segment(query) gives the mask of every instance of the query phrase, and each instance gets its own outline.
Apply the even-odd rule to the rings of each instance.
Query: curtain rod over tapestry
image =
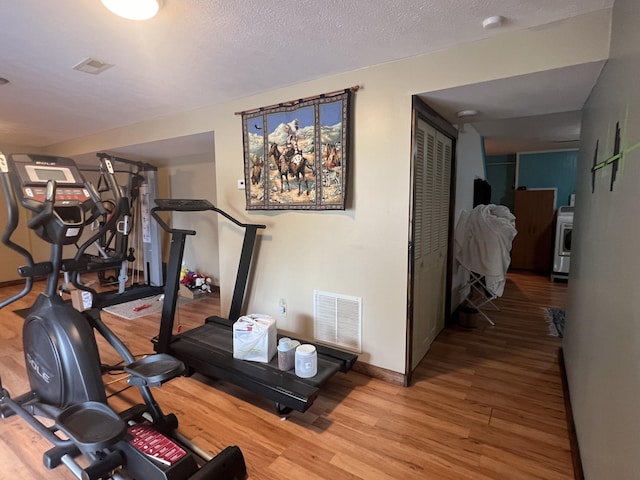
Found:
[[[359,87],[351,88],[237,113],[242,116],[243,130],[246,210],[279,210],[283,209],[314,210],[345,209],[349,160],[350,108],[352,95]]]

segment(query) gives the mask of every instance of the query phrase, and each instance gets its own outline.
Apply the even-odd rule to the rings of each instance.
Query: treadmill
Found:
[[[204,199],[157,199],[151,213],[162,229],[171,234],[171,245],[165,284],[165,297],[163,305],[159,335],[153,340],[155,352],[170,354],[183,362],[190,373],[196,373],[230,382],[273,401],[278,413],[285,415],[294,410],[304,412],[313,404],[323,384],[337,372],[348,372],[358,358],[355,354],[323,345],[315,344],[318,356],[318,373],[312,378],[299,378],[293,370],[283,371],[278,369],[277,355],[268,363],[252,362],[233,358],[233,324],[240,316],[258,229],[267,228],[263,225],[242,223]],[[234,291],[228,318],[213,316],[206,318],[203,325],[179,334],[172,334],[178,294],[180,270],[187,236],[196,235],[196,231],[172,228],[160,217],[159,212],[196,212],[213,211],[223,216],[245,231]]]

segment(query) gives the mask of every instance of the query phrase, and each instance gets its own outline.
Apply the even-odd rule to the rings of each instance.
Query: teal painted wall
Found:
[[[570,194],[575,194],[578,150],[566,151],[535,153],[524,153],[519,155],[517,187],[531,188],[557,188],[557,207],[569,205]]]

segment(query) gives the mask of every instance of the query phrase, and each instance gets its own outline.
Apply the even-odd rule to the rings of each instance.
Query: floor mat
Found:
[[[102,308],[102,310],[109,313],[124,319],[131,320],[153,314],[162,312],[164,294],[157,295],[124,303]],[[178,296],[177,306],[183,305],[207,297],[205,295],[192,299]]]
[[[546,312],[547,322],[549,326],[549,334],[553,336],[557,336],[563,338],[564,333],[565,313],[564,309],[554,308],[546,308]]]

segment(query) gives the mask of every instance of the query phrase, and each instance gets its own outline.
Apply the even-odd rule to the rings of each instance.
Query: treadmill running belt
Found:
[[[350,354],[324,346],[318,346],[318,374],[310,378],[301,378],[296,376],[294,370],[283,372],[278,369],[277,355],[268,363],[251,362],[233,358],[233,337],[232,324],[227,320],[213,317],[199,327],[174,336],[170,348],[170,353],[197,372],[233,383],[263,396],[275,402],[280,410],[282,406],[303,412],[311,405],[317,396],[321,386],[339,370],[348,371],[357,358],[355,354]]]

